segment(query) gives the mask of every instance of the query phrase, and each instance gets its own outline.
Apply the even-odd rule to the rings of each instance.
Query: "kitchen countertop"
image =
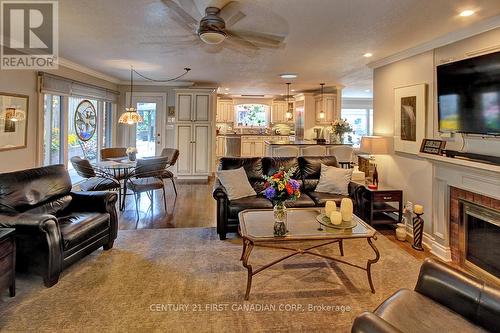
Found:
[[[319,144],[315,141],[311,140],[305,140],[285,141],[270,141],[266,140],[265,143],[268,145],[290,145],[294,146],[299,145],[310,145],[337,146],[344,145],[349,146],[353,146],[350,144],[345,144],[329,143],[325,143]]]

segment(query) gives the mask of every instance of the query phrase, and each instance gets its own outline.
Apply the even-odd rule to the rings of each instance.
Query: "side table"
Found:
[[[402,190],[380,187],[377,189],[370,189],[367,187],[362,196],[362,199],[364,215],[364,220],[371,225],[384,224],[393,224],[401,222],[403,210],[403,194]],[[394,213],[398,213],[397,217]]]
[[[0,228],[0,290],[4,290],[8,286],[11,298],[15,296],[15,272],[16,250],[16,246],[14,234],[16,229],[10,228]]]

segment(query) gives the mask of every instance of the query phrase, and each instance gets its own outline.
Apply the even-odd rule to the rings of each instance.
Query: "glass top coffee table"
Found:
[[[371,276],[371,265],[379,261],[380,255],[372,240],[376,240],[376,230],[353,214],[353,218],[357,223],[353,229],[335,229],[321,225],[315,218],[323,211],[319,208],[297,208],[288,210],[288,233],[283,237],[273,237],[273,230],[274,219],[273,210],[245,210],[239,213],[239,233],[243,239],[243,251],[240,259],[248,272],[245,300],[249,298],[253,276],[266,269],[284,260],[300,254],[307,254],[339,262],[366,271],[371,291],[375,292]],[[366,266],[360,266],[339,258],[325,255],[312,250],[335,243],[339,245],[340,256],[344,256],[343,247],[343,240],[365,238],[375,253],[375,258],[367,260]],[[254,270],[252,266],[248,261],[253,247],[263,247],[288,250],[292,253]],[[310,242],[320,242],[314,246]],[[287,246],[290,242],[297,246]],[[300,247],[301,243],[306,243],[304,247]]]

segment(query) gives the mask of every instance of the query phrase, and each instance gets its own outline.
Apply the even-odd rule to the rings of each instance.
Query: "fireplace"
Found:
[[[460,264],[464,267],[488,278],[500,281],[500,211],[462,199],[459,202],[462,212],[460,220],[459,233]]]
[[[450,243],[451,257],[452,261],[482,278],[498,283],[500,282],[500,200],[470,191],[451,186],[449,188],[450,202],[449,214],[450,222]]]

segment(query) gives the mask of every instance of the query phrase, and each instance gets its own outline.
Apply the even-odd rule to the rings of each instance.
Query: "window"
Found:
[[[63,133],[61,123],[62,97],[60,96],[45,94],[44,97],[44,114],[43,157],[43,165],[57,164],[61,163],[63,150],[61,148],[61,142],[63,142]]]
[[[104,102],[104,108],[102,124],[103,129],[102,133],[101,148],[110,147],[112,147],[113,141],[112,137],[113,129],[113,103],[109,102]]]
[[[356,109],[352,108],[343,108],[341,111],[341,119],[347,119],[348,123],[353,127],[354,133],[351,133],[353,145],[356,147],[359,147],[361,141],[361,137],[364,136],[372,135],[373,131],[373,110],[370,108],[360,108]]]
[[[269,106],[261,104],[241,104],[236,106],[237,116],[237,127],[267,127],[269,123]]]

